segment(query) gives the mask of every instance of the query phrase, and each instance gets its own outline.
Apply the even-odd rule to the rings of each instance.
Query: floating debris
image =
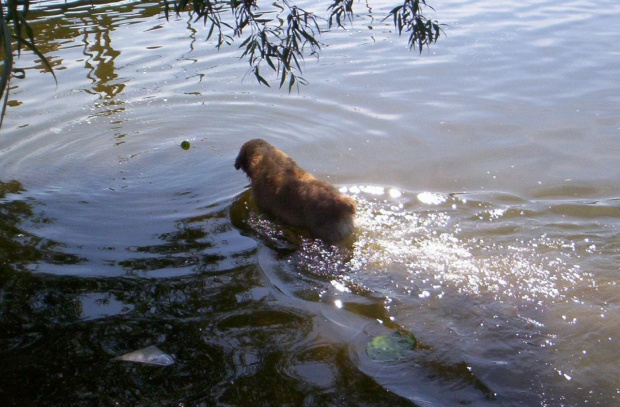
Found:
[[[402,335],[398,332],[387,335],[381,335],[374,338],[367,344],[366,349],[367,353],[372,360],[384,362],[394,361],[405,358],[415,350],[417,343],[416,338],[412,335]]]
[[[155,346],[150,346],[145,348],[122,355],[113,359],[123,361],[134,362],[158,366],[168,366],[174,364],[174,359],[169,355],[165,353]]]

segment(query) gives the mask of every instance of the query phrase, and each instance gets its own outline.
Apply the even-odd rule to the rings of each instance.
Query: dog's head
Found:
[[[260,163],[266,151],[271,145],[262,139],[254,139],[245,143],[242,147],[235,161],[235,167],[237,170],[242,169],[251,180],[259,169]]]

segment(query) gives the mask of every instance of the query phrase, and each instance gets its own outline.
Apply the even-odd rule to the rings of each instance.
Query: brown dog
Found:
[[[330,184],[316,178],[298,166],[294,160],[262,139],[253,139],[243,145],[235,162],[235,168],[243,170],[251,181],[253,197],[258,207],[291,225],[307,228],[313,237],[317,237],[329,243],[340,241],[349,236],[354,230],[355,200],[342,194]]]

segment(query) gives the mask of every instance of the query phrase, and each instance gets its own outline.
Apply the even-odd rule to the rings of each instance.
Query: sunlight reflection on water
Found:
[[[354,243],[350,247],[325,245],[318,241],[301,237],[295,258],[300,268],[316,275],[343,277],[349,284],[359,285],[372,290],[380,289],[399,295],[413,295],[426,298],[433,296],[441,298],[447,291],[476,296],[489,295],[497,301],[508,301],[524,305],[539,305],[546,302],[576,298],[573,288],[578,281],[582,291],[596,286],[591,274],[582,272],[574,242],[535,233],[529,239],[511,238],[510,228],[504,230],[502,218],[508,209],[494,207],[489,203],[468,205],[467,197],[423,192],[415,195],[392,188],[373,186],[352,186],[340,188],[355,197],[358,205],[357,229]],[[281,246],[292,236],[285,228],[251,211],[248,221],[254,231]],[[478,228],[480,222],[495,230],[484,233],[507,234],[505,238],[495,237],[496,242],[487,242],[486,236],[463,237]],[[382,289],[373,285],[372,276],[388,274],[393,284]],[[429,210],[428,206],[441,206],[435,210]]]
[[[275,250],[287,249],[283,260],[290,273],[298,273],[292,284],[308,285],[303,274],[328,280],[334,293],[325,294],[326,287],[319,284],[315,288],[323,291],[322,298],[339,309],[347,308],[352,292],[371,292],[384,296],[388,321],[402,324],[446,354],[452,354],[455,348],[462,347],[475,356],[476,364],[488,364],[487,368],[509,381],[512,375],[523,375],[528,368],[541,373],[550,367],[568,382],[576,373],[573,368],[570,375],[562,358],[534,368],[521,353],[513,354],[513,350],[535,346],[541,350],[530,354],[535,359],[537,353],[552,349],[570,349],[581,344],[562,338],[565,328],[556,324],[558,318],[577,329],[577,317],[566,317],[565,304],[572,304],[570,315],[579,315],[579,319],[604,318],[588,298],[588,292],[599,289],[593,275],[582,270],[584,250],[591,250],[592,245],[562,237],[554,237],[552,228],[546,228],[547,233],[541,233],[532,205],[516,197],[488,194],[443,194],[428,192],[415,193],[375,186],[348,186],[340,189],[355,198],[358,204],[357,229],[354,241],[332,246],[302,236],[293,242],[287,228],[250,211],[249,224]],[[599,348],[590,344],[586,353],[596,353]],[[515,216],[524,229],[515,228]],[[515,213],[530,213],[529,220]],[[433,333],[447,329],[452,335]]]
[[[484,237],[462,239],[459,235],[462,229],[469,226],[469,219],[474,213],[466,208],[466,198],[425,192],[415,195],[421,206],[407,193],[400,199],[396,200],[389,195],[392,190],[375,187],[353,187],[348,189],[356,195],[359,208],[359,230],[348,272],[357,273],[388,273],[397,281],[393,271],[401,270],[400,281],[409,281],[407,294],[442,297],[448,287],[460,293],[476,295],[489,293],[497,300],[516,300],[520,302],[536,304],[548,300],[562,300],[572,296],[571,289],[577,280],[592,287],[594,283],[575,263],[574,243],[542,235],[523,241],[489,244]],[[475,216],[490,223],[497,222],[497,228],[501,228],[501,217],[506,211],[500,207],[475,211]],[[442,205],[442,209],[435,211],[426,211],[423,205]],[[420,207],[420,212],[412,212],[412,206]],[[365,276],[357,276],[363,281]]]

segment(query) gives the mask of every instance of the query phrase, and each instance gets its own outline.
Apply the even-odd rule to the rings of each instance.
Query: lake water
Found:
[[[620,164],[620,5],[615,1],[436,1],[431,16],[446,24],[444,37],[419,55],[409,50],[384,17],[395,4],[382,0],[356,4],[358,15],[347,29],[324,34],[321,57],[307,59],[303,76],[310,84],[292,92],[258,85],[235,45],[216,51],[201,23],[188,23],[185,17],[166,21],[159,3],[121,2],[71,7],[34,7],[32,25],[42,50],[54,65],[58,85],[34,56],[24,50],[16,65],[26,69],[26,80],[14,79],[0,142],[1,309],[0,316],[0,400],[3,405],[387,405],[608,406],[620,404]],[[315,242],[264,217],[252,206],[245,177],[232,166],[241,144],[260,136],[294,157],[306,169],[338,186],[358,201],[358,226],[354,241],[334,248]],[[368,349],[373,338],[394,338],[394,332],[417,337],[417,348],[400,348],[397,357],[376,358]],[[115,360],[118,356],[155,345],[175,360],[170,366],[153,366]],[[297,3],[322,13],[329,4]]]

